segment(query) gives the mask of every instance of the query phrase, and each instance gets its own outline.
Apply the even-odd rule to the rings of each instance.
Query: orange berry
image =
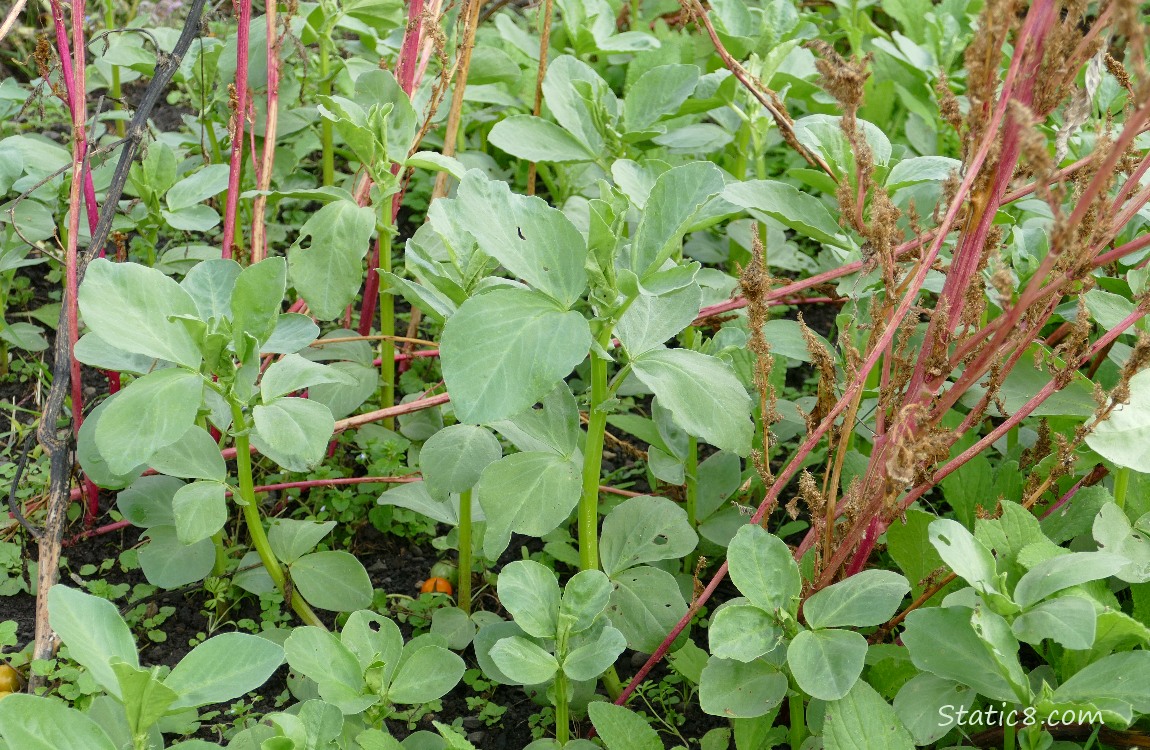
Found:
[[[421,585],[421,593],[443,593],[449,596],[453,594],[453,589],[449,581],[442,577],[430,577]]]

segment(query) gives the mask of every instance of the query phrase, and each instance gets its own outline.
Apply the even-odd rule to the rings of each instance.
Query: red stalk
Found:
[[[267,4],[265,14],[267,30],[267,69],[266,116],[264,129],[262,158],[257,174],[257,189],[262,192],[269,189],[274,165],[275,147],[278,123],[278,103],[280,68],[280,38],[277,28],[277,6],[274,0]],[[267,257],[266,224],[266,211],[267,195],[256,195],[253,205],[253,216],[250,255],[250,262],[254,264]]]
[[[397,81],[404,92],[410,97],[414,91],[422,30],[422,13],[425,0],[408,0],[407,24],[397,63]],[[380,279],[378,272],[380,265],[381,241],[377,238],[373,246],[368,265],[359,322],[356,330],[361,335],[366,335],[370,332],[379,300]],[[404,192],[402,185],[392,198],[391,225],[395,225]],[[371,181],[365,176],[356,194],[362,206],[369,198]],[[399,174],[400,166],[398,162],[392,164],[391,171],[393,175]],[[385,331],[385,335],[395,332]]]
[[[226,196],[222,251],[222,258],[232,258],[236,221],[243,165],[243,147],[245,123],[247,114],[248,96],[249,39],[251,12],[251,0],[234,0],[238,17],[237,40],[236,98],[236,107],[232,115],[229,128],[231,144],[228,187]]]

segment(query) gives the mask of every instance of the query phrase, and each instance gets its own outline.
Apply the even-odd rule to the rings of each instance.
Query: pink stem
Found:
[[[230,133],[231,147],[228,187],[226,198],[222,246],[222,258],[232,258],[239,197],[243,165],[243,142],[248,99],[249,36],[250,30],[251,0],[236,0],[236,11],[239,15],[237,33],[236,108],[232,115]]]
[[[422,30],[422,13],[425,0],[408,0],[408,11],[407,24],[397,64],[397,80],[402,90],[410,97],[414,91]],[[377,270],[380,266],[381,241],[378,237],[374,243],[368,266],[359,321],[357,330],[360,335],[366,335],[370,332],[379,300],[380,277]],[[402,188],[392,197],[391,224],[395,224],[404,192]],[[356,194],[363,203],[367,199],[370,180],[364,178]],[[400,165],[396,161],[391,168],[391,174],[399,175]],[[388,335],[394,332],[384,331]]]

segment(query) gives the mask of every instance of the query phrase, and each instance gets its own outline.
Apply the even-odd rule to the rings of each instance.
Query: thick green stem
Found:
[[[395,341],[384,338],[381,342],[381,408],[385,409],[394,406],[395,382],[395,356],[396,352]],[[395,336],[395,322],[394,296],[380,293],[379,297],[381,333],[387,336]],[[391,235],[389,233],[382,236],[380,242],[380,273],[392,271],[392,258]],[[394,430],[395,422],[393,416],[383,420],[383,426],[390,430]],[[387,211],[390,211],[390,201],[387,201]]]
[[[333,122],[325,117],[320,119],[321,130],[322,166],[322,185],[327,186],[334,185]],[[327,96],[332,95],[332,82],[330,76],[330,37],[321,36],[319,65],[320,71],[320,94]]]
[[[799,750],[807,736],[807,730],[805,718],[804,695],[796,686],[792,685],[792,689],[788,698],[789,724],[789,742],[791,750]]]
[[[582,495],[579,506],[579,543],[581,570],[598,569],[599,562],[598,549],[598,511],[600,476],[607,414],[601,407],[607,396],[607,362],[592,350],[590,357],[591,396],[588,411],[588,427],[584,456]],[[601,338],[600,344],[605,346],[609,342],[610,332],[609,328]]]
[[[264,530],[255,495],[250,451],[249,426],[240,406],[235,403],[231,405],[234,425],[239,496],[244,517],[253,545],[273,582],[305,624],[326,628],[305,600],[287,591],[287,580],[284,572],[273,552]]]
[[[459,509],[460,519],[458,530],[458,595],[457,599],[458,607],[466,613],[470,613],[471,605],[472,563],[472,490],[466,490],[460,494],[460,505]]]
[[[1124,508],[1125,501],[1128,489],[1130,476],[1130,469],[1126,467],[1119,467],[1116,471],[1115,475],[1114,490],[1114,499],[1119,508]]]
[[[560,746],[566,744],[569,738],[569,728],[570,724],[567,691],[567,679],[561,669],[556,675],[554,683],[556,739]]]

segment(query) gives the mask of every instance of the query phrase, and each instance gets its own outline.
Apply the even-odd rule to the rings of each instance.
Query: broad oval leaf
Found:
[[[148,460],[149,466],[162,474],[183,478],[211,480],[221,482],[226,478],[227,470],[219,446],[208,431],[198,426],[192,425],[178,440],[157,450]]]
[[[772,616],[761,608],[752,605],[732,603],[720,608],[713,617],[707,631],[711,653],[716,657],[744,662],[750,662],[770,652],[780,644],[784,633]]]
[[[72,658],[86,668],[97,682],[114,697],[120,698],[119,682],[111,666],[112,662],[119,660],[133,667],[139,666],[135,641],[116,606],[109,601],[57,583],[48,592],[49,623],[67,647]]]
[[[1068,679],[1054,691],[1051,700],[1056,703],[1078,703],[1086,705],[1100,699],[1113,699],[1128,703],[1139,713],[1150,713],[1150,651],[1138,650],[1112,654],[1090,664]]]
[[[325,205],[308,219],[300,229],[300,237],[287,253],[289,275],[293,285],[307,303],[312,313],[322,320],[332,320],[342,314],[347,305],[354,300],[363,280],[363,261],[367,253],[370,239],[375,229],[375,213],[371,207],[360,207],[352,200],[340,200]]]
[[[185,326],[170,317],[178,315],[197,316],[198,310],[192,297],[174,280],[157,270],[134,263],[115,263],[99,258],[90,262],[78,294],[79,309],[88,328],[110,344],[126,351],[170,361],[198,370],[201,358],[200,350]]]
[[[130,383],[102,413],[95,431],[95,444],[112,472],[122,475],[147,462],[159,449],[176,442],[192,427],[202,401],[203,381],[199,373],[177,368],[153,372]]]
[[[579,633],[589,628],[608,605],[612,589],[609,579],[602,571],[591,569],[581,571],[573,576],[564,587],[559,614],[559,629],[568,628],[570,633]]]
[[[223,528],[228,518],[226,499],[227,486],[222,482],[207,480],[193,482],[182,487],[176,492],[172,502],[177,538],[182,544],[191,545],[211,537]]]
[[[399,704],[418,704],[436,700],[454,688],[464,674],[465,664],[461,658],[444,647],[436,645],[428,645],[405,657],[392,679],[387,692],[388,699]]]
[[[333,384],[354,385],[355,381],[349,376],[334,367],[310,361],[297,354],[288,354],[268,367],[260,383],[261,400],[266,404],[279,397],[320,384]]]
[[[622,633],[613,627],[607,626],[600,631],[595,639],[571,650],[562,663],[562,671],[573,680],[593,680],[610,668],[626,648],[626,639]]]
[[[1015,588],[1014,599],[1019,606],[1028,607],[1058,591],[1087,582],[1106,578],[1119,572],[1126,565],[1126,560],[1121,556],[1103,552],[1078,552],[1056,557],[1037,564],[1022,576]]]
[[[969,710],[977,697],[976,692],[963,684],[927,673],[920,673],[902,686],[893,700],[895,713],[911,735],[916,745],[928,745],[942,738],[954,728],[958,709]]]
[[[697,535],[690,525],[685,511],[673,502],[664,498],[651,496],[639,496],[627,500],[615,507],[603,522],[600,540],[600,553],[603,570],[610,576],[637,565],[663,560],[684,558],[694,549],[698,541]]]
[[[148,543],[139,549],[138,556],[142,571],[149,582],[162,588],[173,589],[202,579],[210,574],[215,562],[215,547],[210,539],[204,539],[191,545],[186,545],[179,541],[174,526],[161,525],[150,528],[144,535],[149,539]]]
[[[499,573],[497,588],[500,601],[514,619],[516,623],[526,634],[540,638],[556,638],[561,597],[559,585],[552,571],[539,563],[527,560],[519,560],[508,564]]]
[[[551,392],[559,381],[586,357],[591,345],[590,327],[586,319],[578,312],[564,312],[551,300],[541,294],[521,289],[502,288],[468,299],[448,321],[442,335],[440,353],[443,375],[458,418],[461,422],[476,424],[509,418],[527,409]]]
[[[516,683],[526,685],[534,685],[546,682],[558,671],[559,665],[554,655],[544,650],[533,641],[522,636],[513,636],[499,641],[489,650],[490,657],[504,674]]]
[[[867,640],[857,632],[835,629],[803,630],[790,643],[787,653],[787,662],[796,681],[803,691],[814,698],[831,701],[844,697],[856,683],[862,671],[867,651]]]
[[[458,424],[444,428],[428,439],[419,452],[419,465],[429,492],[441,496],[454,492],[461,492],[471,489],[478,481],[484,468],[502,456],[502,449],[499,442],[489,430],[477,426]]]
[[[998,580],[995,560],[990,550],[973,536],[962,524],[950,519],[939,519],[932,522],[928,528],[929,538],[943,560],[953,571],[978,591],[985,593],[1002,593]]]
[[[1108,419],[1098,424],[1086,437],[1087,446],[1119,466],[1150,474],[1150,370],[1142,370],[1130,379],[1130,401],[1114,408]]]
[[[335,421],[327,407],[317,402],[302,398],[284,397],[262,405],[255,406],[253,410],[255,429],[251,436],[252,443],[259,451],[290,471],[308,471],[322,461],[327,444],[333,434]]]
[[[905,577],[892,571],[873,569],[863,571],[819,591],[805,601],[803,611],[807,624],[813,628],[840,627],[867,627],[881,624],[894,615],[903,599],[911,589]]]
[[[23,694],[6,695],[0,706],[0,736],[6,741],[9,748],[24,750],[117,750],[116,746],[101,727],[85,714],[69,707],[58,700]]]
[[[266,638],[239,633],[225,633],[208,639],[191,650],[173,669],[164,681],[164,685],[180,694],[172,708],[189,708],[228,701],[241,696],[265,683],[284,661],[284,648]]]
[[[671,412],[675,423],[690,434],[695,435],[721,449],[743,456],[748,454],[754,426],[751,416],[752,401],[742,384],[728,365],[715,357],[684,349],[657,349],[644,354],[633,362],[635,374]]]
[[[268,532],[268,541],[276,558],[289,565],[312,550],[338,523],[334,521],[319,522],[280,518],[271,520]]]
[[[728,547],[728,564],[731,578],[742,594],[753,604],[769,612],[781,609],[794,613],[802,586],[799,569],[790,550],[782,540],[755,524],[746,524],[738,531]]]
[[[367,608],[371,603],[373,592],[371,582],[366,570],[356,557],[345,551],[323,551],[309,554],[298,559],[290,568],[293,583],[300,594],[313,606],[330,611],[351,611]]]
[[[752,180],[732,184],[726,187],[722,194],[724,199],[749,211],[753,216],[760,215],[776,220],[791,229],[819,242],[839,246],[849,245],[837,222],[822,200],[791,185],[773,180]]]
[[[699,689],[700,708],[706,713],[726,718],[752,718],[765,715],[775,709],[786,695],[788,688],[787,675],[761,659],[746,663],[711,656],[702,672]]]
[[[499,121],[491,130],[488,139],[491,144],[516,157],[528,161],[562,163],[595,161],[596,157],[583,143],[556,124],[538,117],[527,115],[513,115]]]
[[[914,744],[910,735],[891,706],[865,681],[859,680],[846,696],[827,705],[823,741],[825,750],[913,750]]]
[[[644,718],[625,707],[602,701],[595,701],[588,705],[588,713],[599,735],[607,747],[613,750],[663,750],[664,746],[656,731],[650,726]]]
[[[616,574],[612,580],[614,588],[607,610],[607,614],[613,625],[625,635],[630,648],[646,653],[652,653],[687,611],[687,604],[674,576],[664,570],[647,566],[638,566]]]
[[[565,521],[578,503],[581,492],[580,465],[553,453],[533,451],[513,454],[490,464],[483,471],[477,486],[479,501],[485,515],[484,553],[490,559],[496,559],[508,545],[512,532],[539,537],[553,530]]]

